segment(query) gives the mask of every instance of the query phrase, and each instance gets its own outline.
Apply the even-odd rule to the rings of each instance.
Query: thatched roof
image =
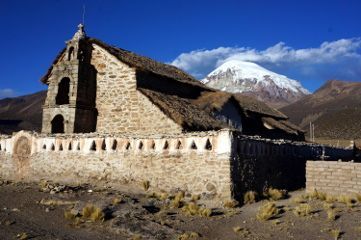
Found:
[[[137,89],[152,101],[151,102],[157,106],[169,117],[175,122],[187,130],[216,130],[229,127],[226,124],[218,120],[213,117],[207,112],[201,109],[196,105],[191,103],[191,101],[174,95],[170,95],[155,91],[147,89],[141,88]]]
[[[93,38],[87,38],[82,41],[86,41],[91,44],[95,44],[103,48],[118,59],[132,67],[148,72],[149,72],[179,81],[189,84],[207,88],[204,84],[197,80],[195,78],[174,66],[158,62],[150,58],[139,55],[130,51],[126,50],[113,46],[111,46],[97,39]],[[42,83],[47,83],[47,80],[52,70],[53,66],[57,63],[61,56],[65,52],[64,48],[58,55],[55,59],[52,65],[47,72],[41,79]]]
[[[212,92],[208,91],[209,92],[203,92],[201,96],[197,99],[193,101],[193,103],[199,105],[202,109],[206,109],[210,110],[217,109],[217,110],[221,109],[226,102],[231,98],[232,98],[238,102],[240,108],[247,116],[249,111],[255,113],[262,115],[274,117],[278,119],[285,119],[289,118],[277,110],[268,106],[268,105],[251,97],[240,94],[233,94],[226,92],[220,91],[216,91]]]
[[[304,131],[298,127],[286,120],[277,120],[273,118],[269,117],[262,117],[262,121],[269,126],[274,129],[279,129],[291,134],[299,135],[300,133],[304,133]]]

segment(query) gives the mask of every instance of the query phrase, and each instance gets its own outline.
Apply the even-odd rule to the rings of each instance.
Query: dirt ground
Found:
[[[193,195],[193,204],[190,196],[180,197],[177,202],[172,196],[162,193],[152,194],[152,191],[139,190],[135,191],[116,189],[108,186],[103,188],[84,185],[76,186],[67,186],[47,182],[35,183],[14,183],[0,180],[0,239],[93,239],[191,239],[340,239],[361,239],[361,204],[354,200],[347,204],[332,200],[327,203],[318,199],[300,198],[305,194],[302,190],[291,193],[287,199],[274,201],[279,213],[269,220],[260,220],[256,217],[260,207],[268,202],[264,200],[255,203],[233,208],[208,208],[204,206],[202,199],[197,200]],[[294,212],[302,202],[311,208],[303,216],[297,216]],[[194,212],[184,210],[184,206],[196,206]],[[336,215],[328,219],[327,214],[328,207]]]

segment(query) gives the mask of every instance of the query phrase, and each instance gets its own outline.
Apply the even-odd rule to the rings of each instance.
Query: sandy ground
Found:
[[[328,220],[324,201],[318,200],[308,200],[304,203],[311,207],[310,213],[305,216],[295,216],[294,209],[301,204],[295,201],[305,194],[302,190],[290,193],[290,198],[274,202],[280,213],[270,220],[262,221],[256,218],[259,208],[266,203],[266,200],[236,208],[212,208],[212,213],[210,217],[198,216],[191,216],[180,208],[171,207],[173,198],[164,194],[162,200],[149,196],[153,192],[144,190],[130,191],[116,190],[110,187],[97,188],[90,186],[65,186],[46,182],[38,183],[14,183],[0,180],[0,239],[112,239],[259,239],[361,239],[361,203],[355,202],[349,206],[343,203],[337,202],[332,203],[336,216],[336,220]],[[85,217],[84,208],[101,210],[101,218]],[[186,205],[191,202],[190,195],[181,200],[181,204]],[[196,203],[203,209],[207,209],[200,198]],[[338,229],[340,234],[336,237]]]

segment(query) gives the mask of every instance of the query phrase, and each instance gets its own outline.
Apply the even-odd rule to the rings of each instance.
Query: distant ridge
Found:
[[[32,94],[13,98],[6,98],[0,100],[0,133],[10,134],[15,131],[28,130],[41,131],[42,107],[45,100],[46,95],[46,91],[43,91]]]
[[[361,82],[351,82],[336,80],[330,80],[311,95],[309,95],[294,103],[280,109],[285,114],[290,117],[291,121],[307,131],[308,130],[309,122],[313,122],[315,126],[315,137],[321,138],[338,139],[361,139]]]

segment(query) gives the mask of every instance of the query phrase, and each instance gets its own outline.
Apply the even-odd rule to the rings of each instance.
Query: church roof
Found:
[[[161,63],[150,58],[136,54],[136,53],[113,46],[107,44],[97,39],[88,37],[83,40],[87,41],[92,44],[95,44],[103,48],[118,59],[132,67],[145,71],[155,73],[153,74],[164,76],[178,81],[197,86],[204,88],[209,88],[203,84],[190,75],[176,67],[168,64]],[[45,75],[41,78],[41,82],[46,84],[51,72],[53,67],[58,61],[66,49],[64,48],[57,56],[48,70]]]
[[[202,109],[195,104],[192,104],[191,100],[179,97],[175,95],[170,95],[148,89],[138,88],[138,90],[144,94],[153,103],[175,122],[184,128],[184,129],[193,131],[200,130],[216,130],[229,127],[226,124],[214,118],[211,113]]]

